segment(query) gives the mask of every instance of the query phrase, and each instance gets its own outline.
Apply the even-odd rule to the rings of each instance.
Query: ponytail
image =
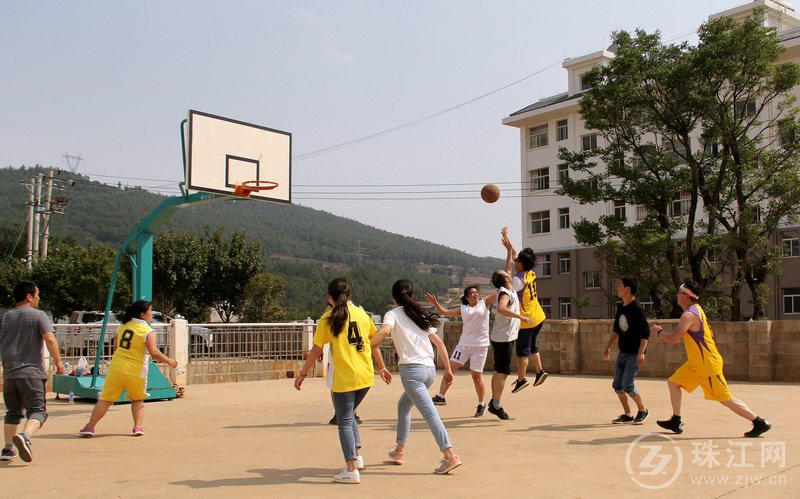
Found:
[[[351,288],[349,279],[341,277],[333,280],[328,284],[328,294],[334,302],[333,306],[327,319],[333,336],[337,337],[344,329],[349,317],[347,303],[351,293]]]
[[[413,298],[413,286],[411,282],[407,280],[399,280],[392,286],[392,297],[397,304],[403,307],[405,312],[409,319],[422,330],[426,331],[439,325],[439,321],[436,316],[416,303]]]
[[[151,306],[151,302],[144,300],[138,300],[129,306],[125,311],[122,319],[122,323],[126,323],[130,321],[135,318],[139,319],[143,318],[141,316],[146,313]]]

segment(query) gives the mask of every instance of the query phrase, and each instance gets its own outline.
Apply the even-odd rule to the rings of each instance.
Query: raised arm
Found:
[[[433,294],[426,292],[424,296],[425,301],[432,304],[440,314],[444,316],[451,317],[460,316],[461,312],[460,308],[445,309],[439,302],[437,298]]]
[[[508,227],[504,226],[501,230],[501,241],[502,245],[506,248],[507,252],[506,263],[505,269],[509,274],[513,274],[514,266],[514,261],[516,258],[517,253],[508,235]]]

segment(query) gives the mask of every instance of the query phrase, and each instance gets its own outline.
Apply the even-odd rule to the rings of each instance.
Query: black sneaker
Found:
[[[641,425],[646,420],[649,415],[649,411],[646,409],[642,411],[638,411],[633,421],[633,424],[637,425]]]
[[[502,407],[496,409],[491,402],[487,406],[489,412],[492,414],[496,415],[499,419],[504,420],[505,420],[509,419],[509,415],[506,413]]]
[[[751,438],[756,438],[763,434],[771,429],[771,425],[768,421],[758,417],[753,421],[753,427],[749,432],[744,433],[744,437]]]
[[[12,441],[17,448],[20,458],[25,462],[32,462],[32,456],[31,443],[25,434],[18,434],[13,437]]]
[[[658,426],[665,429],[669,430],[677,434],[682,434],[684,425],[680,420],[678,420],[673,417],[672,419],[661,421],[657,421]]]
[[[13,447],[8,447],[10,448],[3,448],[1,453],[0,454],[0,460],[5,461],[9,461],[18,457],[18,453],[17,452]]]
[[[528,380],[524,378],[521,380],[518,379],[514,381],[513,386],[511,393],[516,393],[530,385],[529,384]]]
[[[329,424],[333,425],[337,425],[338,423],[336,415],[334,414],[332,418],[329,420]]]
[[[543,370],[542,370],[536,374],[536,377],[533,386],[538,386],[545,382],[548,376],[548,373]]]
[[[436,405],[442,406],[446,405],[446,401],[445,397],[441,396],[437,394],[438,395],[432,396],[432,400],[435,406]]]
[[[624,424],[633,423],[635,420],[633,416],[625,414],[622,414],[617,418],[613,420],[612,421],[613,424]]]
[[[477,405],[477,408],[474,417],[482,417],[485,413],[486,407],[486,403],[482,403]]]
[[[357,424],[362,424],[362,421],[360,417],[356,414],[354,414],[354,418]]]

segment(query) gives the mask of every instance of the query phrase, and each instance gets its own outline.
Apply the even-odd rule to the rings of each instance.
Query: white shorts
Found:
[[[470,370],[476,372],[482,372],[486,363],[489,346],[465,346],[458,344],[453,351],[450,358],[451,362],[455,362],[463,366],[469,359],[470,365]]]

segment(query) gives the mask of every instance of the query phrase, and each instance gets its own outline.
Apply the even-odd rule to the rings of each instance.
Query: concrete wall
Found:
[[[717,345],[724,360],[724,373],[727,379],[758,382],[800,382],[800,321],[762,321],[756,322],[711,322]],[[537,341],[544,369],[550,373],[558,374],[613,375],[613,362],[618,352],[616,345],[612,347],[611,361],[604,361],[601,356],[609,337],[613,320],[598,319],[594,320],[546,320]],[[683,344],[671,345],[653,337],[648,346],[646,363],[640,370],[640,377],[667,377],[685,362],[686,356]],[[446,322],[445,327],[445,343],[450,351],[459,341],[462,322]],[[677,321],[673,320],[657,321],[666,330],[670,330]],[[490,352],[486,370],[493,370],[493,359]],[[534,368],[529,364],[528,371]]]

